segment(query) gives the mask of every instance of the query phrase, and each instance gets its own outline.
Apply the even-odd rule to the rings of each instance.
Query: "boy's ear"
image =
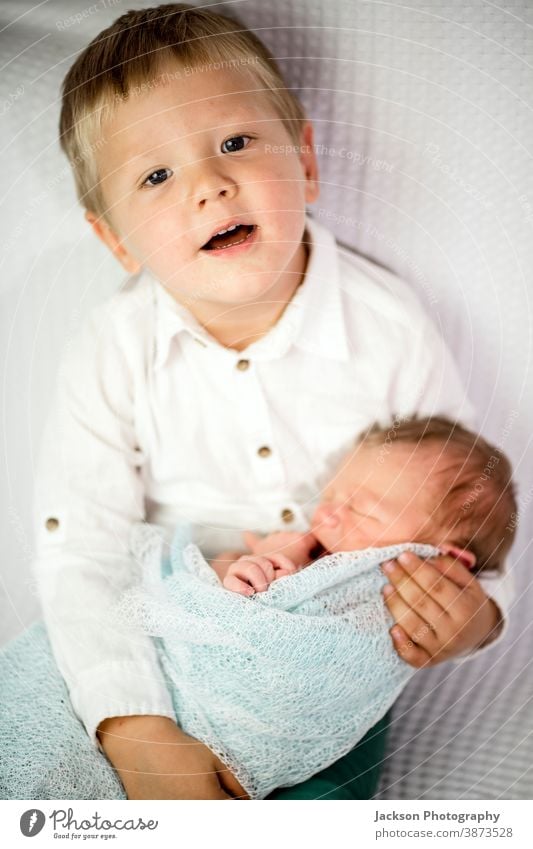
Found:
[[[304,168],[306,179],[305,197],[306,203],[312,203],[317,200],[319,194],[318,171],[318,166],[317,159],[314,147],[314,133],[312,124],[307,120],[302,127],[301,138],[301,148],[300,159]]]
[[[140,270],[142,266],[137,259],[134,258],[122,244],[120,238],[103,219],[99,218],[92,211],[85,211],[85,217],[98,237],[111,251],[128,273],[135,274]]]
[[[476,561],[476,557],[474,553],[470,551],[451,544],[445,544],[439,545],[439,549],[442,553],[454,557],[462,563],[467,569],[471,570],[475,565]]]

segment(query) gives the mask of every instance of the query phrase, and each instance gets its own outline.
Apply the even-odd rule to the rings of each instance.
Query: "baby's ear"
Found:
[[[141,264],[131,255],[123,245],[120,238],[104,220],[99,218],[92,211],[86,211],[84,216],[98,237],[111,251],[128,273],[133,274],[137,273],[141,268]]]
[[[447,554],[454,557],[462,563],[467,569],[471,570],[476,565],[476,557],[474,553],[470,551],[451,544],[445,544],[447,543],[438,546],[442,554]]]

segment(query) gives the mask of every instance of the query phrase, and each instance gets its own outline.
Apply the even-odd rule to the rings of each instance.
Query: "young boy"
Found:
[[[256,37],[228,19],[181,3],[126,13],[95,38],[77,59],[64,80],[60,127],[62,147],[72,164],[77,190],[89,223],[131,276],[121,291],[92,312],[66,355],[40,452],[35,494],[36,558],[34,565],[50,640],[74,707],[93,741],[104,748],[131,798],[224,798],[212,752],[181,733],[150,641],[132,646],[115,631],[107,613],[117,593],[132,582],[136,567],[127,551],[131,523],[146,518],[171,529],[179,518],[193,522],[197,541],[210,556],[237,545],[243,528],[266,533],[283,526],[300,532],[308,527],[308,505],[355,434],[377,418],[386,422],[392,413],[443,413],[467,423],[473,415],[447,350],[407,287],[391,275],[338,249],[331,234],[306,215],[306,205],[318,199],[318,178],[311,126],[294,96],[286,89],[273,58]],[[491,641],[502,622],[502,593],[495,604],[477,581],[467,606],[460,606],[455,635],[439,634],[431,657],[401,630],[394,643],[412,665],[442,660]],[[391,574],[391,582],[415,610],[417,577],[447,570],[446,582],[460,586],[469,577],[467,570],[447,559],[425,566],[416,557]]]
[[[145,567],[147,582],[121,598],[120,619],[138,622],[142,631],[162,637],[157,646],[182,727],[215,751],[239,785],[238,797],[265,798],[275,789],[296,784],[329,766],[328,778],[312,779],[317,797],[342,785],[345,778],[334,762],[353,747],[386,712],[414,671],[393,652],[380,593],[384,580],[379,565],[407,545],[421,553],[450,552],[471,571],[497,571],[513,544],[516,507],[510,464],[502,452],[477,435],[439,416],[397,422],[394,427],[373,427],[342,460],[314,514],[309,534],[277,533],[255,541],[256,554],[246,554],[225,568],[214,568],[224,587],[244,596],[262,594],[254,602],[234,603],[223,591],[196,546],[185,547],[184,528],[177,528],[170,557],[171,577],[160,582],[160,556],[156,549],[145,558],[146,537],[159,531],[139,524],[140,544],[131,546]],[[456,600],[445,585],[435,600],[426,585],[418,639],[431,652],[439,623],[447,620]],[[360,776],[351,779],[351,793],[359,799]],[[454,592],[468,594],[468,585]]]

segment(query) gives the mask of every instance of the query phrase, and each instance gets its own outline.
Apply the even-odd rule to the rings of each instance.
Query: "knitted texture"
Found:
[[[387,711],[413,672],[396,654],[388,631],[392,623],[380,593],[385,579],[378,565],[408,549],[426,558],[438,554],[437,549],[426,545],[408,544],[327,555],[296,574],[276,580],[267,591],[248,597],[225,590],[195,544],[186,544],[187,530],[178,527],[172,542],[169,562],[162,558],[157,527],[140,524],[132,535],[132,551],[141,562],[145,582],[124,594],[115,612],[126,630],[146,632],[157,639],[160,660],[173,700],[179,724],[187,733],[205,743],[228,766],[252,798],[264,798],[276,788],[300,783],[346,754]]]
[[[0,713],[0,799],[72,799],[81,800],[104,799],[125,799],[125,793],[111,765],[91,742],[82,724],[73,711],[65,684],[54,660],[44,624],[39,621],[0,650],[0,686],[2,707]]]
[[[196,546],[188,543],[187,528],[177,528],[168,559],[162,555],[163,545],[156,525],[136,524],[132,534],[132,550],[143,566],[143,584],[128,591],[118,600],[116,611],[122,627],[135,634],[140,629],[153,635],[180,724],[186,732],[205,743],[229,767],[252,798],[264,798],[275,788],[300,783],[344,755],[384,715],[413,671],[394,652],[388,631],[392,623],[379,592],[385,580],[378,564],[407,549],[426,557],[438,553],[432,547],[413,544],[327,556],[295,575],[275,581],[266,592],[247,598],[224,589]],[[123,787],[105,756],[94,747],[71,706],[66,686],[56,665],[43,623],[37,623],[0,650],[2,709],[0,713],[0,799],[125,799]]]

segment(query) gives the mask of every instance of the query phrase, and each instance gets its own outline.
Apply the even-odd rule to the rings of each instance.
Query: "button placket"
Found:
[[[271,423],[271,414],[259,380],[257,369],[251,361],[242,357],[234,365],[234,376],[235,402],[239,410],[240,426],[244,429],[243,442],[251,454],[254,478],[260,486],[270,489],[283,485],[284,481],[284,471],[279,454],[276,450]]]

